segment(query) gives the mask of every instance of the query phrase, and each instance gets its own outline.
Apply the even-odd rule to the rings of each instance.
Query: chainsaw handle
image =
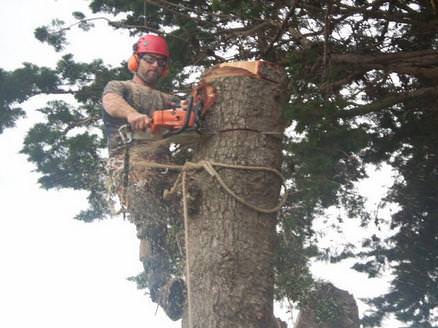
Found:
[[[150,127],[150,120],[149,116],[143,113],[137,112],[132,112],[127,115],[126,119],[131,127],[133,131],[144,131],[149,125]]]

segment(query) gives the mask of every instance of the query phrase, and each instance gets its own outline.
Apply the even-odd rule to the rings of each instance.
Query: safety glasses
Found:
[[[167,64],[167,59],[162,57],[157,57],[149,54],[146,54],[142,55],[141,59],[146,61],[147,63],[152,64],[156,63],[161,67],[165,67]]]

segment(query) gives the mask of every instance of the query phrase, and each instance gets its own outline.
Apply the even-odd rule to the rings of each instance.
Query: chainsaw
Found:
[[[158,140],[169,139],[168,143],[189,143],[199,138],[202,133],[201,127],[201,123],[207,111],[215,102],[216,95],[215,90],[212,86],[204,84],[200,86],[195,87],[188,99],[188,104],[187,109],[182,108],[180,104],[176,104],[170,108],[160,109],[154,111],[151,115],[151,119],[146,131],[132,131],[129,124],[125,124],[119,128],[119,134],[124,144],[128,144],[135,140],[157,141]]]

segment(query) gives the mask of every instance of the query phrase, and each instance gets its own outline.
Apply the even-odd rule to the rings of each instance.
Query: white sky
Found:
[[[85,194],[68,190],[50,191],[40,190],[36,183],[38,176],[23,155],[17,154],[21,147],[25,132],[39,116],[31,112],[28,119],[20,120],[17,129],[10,129],[0,136],[1,161],[0,166],[0,327],[14,328],[35,327],[55,328],[128,327],[132,328],[157,327],[172,328],[181,326],[169,319],[151,303],[142,291],[137,290],[135,284],[125,279],[142,271],[141,264],[138,260],[138,245],[134,226],[118,218],[87,224],[71,218],[86,207]],[[32,34],[35,28],[47,23],[54,18],[62,18],[67,22],[74,22],[71,12],[86,8],[87,1],[21,0],[2,0],[0,15],[0,38],[1,42],[0,67],[7,70],[19,68],[23,61],[53,67],[62,54],[56,54],[50,47],[35,40]],[[69,35],[70,46],[65,52],[73,52],[77,61],[86,61],[101,57],[106,63],[117,65],[130,55],[131,47],[135,40],[125,34],[111,31],[104,22],[96,22],[98,28],[86,33],[74,29]],[[31,111],[42,106],[47,97],[37,97],[25,103],[24,108]]]
[[[39,118],[32,110],[43,106],[48,97],[36,97],[24,104],[24,108],[31,111],[26,119],[19,121],[17,129],[9,129],[0,136],[0,146],[2,157],[0,164],[0,327],[15,328],[33,327],[56,328],[89,328],[152,327],[175,328],[181,325],[171,321],[144,296],[142,291],[137,291],[134,283],[125,279],[141,271],[141,264],[138,260],[138,244],[133,226],[119,218],[86,224],[72,219],[81,209],[86,209],[85,193],[68,190],[50,191],[40,190],[36,183],[38,175],[22,154],[18,154],[26,131]],[[48,23],[53,18],[63,18],[67,23],[74,22],[71,12],[79,10],[86,12],[88,1],[48,0],[2,0],[0,15],[0,38],[1,42],[0,67],[6,70],[13,70],[20,67],[23,62],[31,62],[38,65],[53,67],[62,54],[56,54],[50,47],[35,40],[33,34],[34,28]],[[107,27],[104,22],[96,22],[97,28],[85,33],[76,29],[68,34],[70,45],[65,51],[74,53],[75,60],[84,61],[101,58],[108,64],[117,65],[129,56],[134,40],[125,32],[115,32]],[[315,273],[328,279],[341,288],[346,289],[358,298],[374,296],[386,288],[385,281],[376,279],[370,281],[365,275],[349,270],[347,265],[327,265],[317,264],[312,267]],[[380,177],[364,186],[374,197],[378,196],[376,186],[388,183],[387,173],[382,173]],[[350,224],[350,237],[360,232],[355,224]],[[384,326],[390,328],[397,326],[392,323]],[[378,201],[378,197],[371,200],[372,205]],[[363,304],[359,302],[361,312],[364,308]]]

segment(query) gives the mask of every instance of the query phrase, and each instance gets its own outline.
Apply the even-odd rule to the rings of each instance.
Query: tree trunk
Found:
[[[273,257],[275,242],[276,213],[265,214],[250,208],[239,202],[223,189],[215,178],[204,171],[192,171],[189,175],[187,184],[190,193],[189,214],[187,230],[188,300],[188,312],[183,321],[183,327],[193,328],[276,328],[273,318]],[[281,112],[282,100],[287,98],[285,94],[285,73],[281,68],[264,62],[258,62],[258,71],[252,73],[240,68],[216,67],[203,76],[203,81],[215,86],[217,96],[215,104],[206,115],[206,126],[216,134],[207,138],[203,138],[194,154],[194,161],[208,160],[214,162],[246,166],[259,166],[281,170],[281,138],[285,125]],[[226,184],[240,197],[261,208],[273,208],[278,204],[282,180],[273,173],[259,170],[251,171],[244,169],[215,167]]]

